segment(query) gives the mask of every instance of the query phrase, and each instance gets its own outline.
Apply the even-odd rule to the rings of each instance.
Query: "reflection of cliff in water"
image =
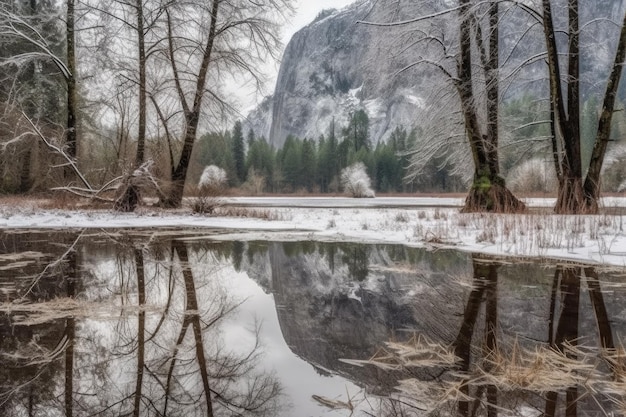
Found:
[[[597,349],[618,346],[615,337],[626,330],[626,292],[620,276],[597,272],[594,268],[556,268],[541,264],[519,263],[497,263],[452,251],[428,251],[395,246],[299,243],[273,244],[250,243],[248,259],[255,259],[249,273],[274,293],[281,328],[285,339],[294,352],[324,372],[338,372],[381,394],[401,375],[386,373],[375,367],[357,367],[340,362],[342,358],[368,359],[388,340],[406,340],[414,332],[453,349],[461,361],[457,370],[469,369],[484,360],[485,349],[509,349],[516,343],[525,348],[543,346],[558,350],[567,345],[578,345]],[[558,410],[573,409],[575,403],[579,412],[599,413],[607,399],[590,398],[580,389],[571,388],[561,393],[552,392],[541,401],[529,401],[548,415],[559,415]],[[429,380],[441,375],[442,369],[412,368],[401,376]],[[483,396],[482,402],[499,397],[490,389],[473,387],[464,394]],[[477,406],[471,402],[462,403],[458,411],[464,416]],[[504,395],[500,400],[512,405],[522,390],[515,395]]]
[[[435,404],[441,415],[497,415],[500,409],[533,410],[529,415],[601,415],[615,411],[612,401],[601,390],[618,380],[626,365],[623,355],[609,360],[606,355],[618,353],[626,325],[626,292],[622,276],[573,265],[555,266],[504,263],[452,251],[429,251],[396,246],[325,243],[215,242],[167,233],[150,235],[113,231],[109,233],[0,233],[0,286],[4,299],[0,306],[0,415],[38,415],[45,410],[62,415],[194,415],[253,414],[278,415],[279,400],[277,379],[265,373],[252,330],[250,353],[236,331],[237,339],[222,338],[221,322],[227,321],[238,300],[229,299],[239,286],[253,287],[267,302],[261,309],[273,313],[273,305],[246,276],[233,272],[243,270],[274,297],[279,324],[288,347],[322,374],[338,373],[378,394],[392,394],[398,378],[413,378],[433,390],[445,383],[456,383],[456,398]],[[503,389],[502,374],[491,358],[511,356],[513,349],[556,353],[575,364],[591,361],[595,374],[587,380],[530,390],[523,384]],[[455,354],[458,361],[432,366],[399,366],[391,372],[371,365],[360,367],[339,360],[381,358],[379,349],[389,340],[407,341],[416,333]],[[435,396],[413,393],[407,401],[422,407]],[[312,393],[332,378],[319,377],[310,389]],[[289,352],[281,342],[280,361]],[[573,373],[585,377],[583,366]],[[393,360],[388,348],[385,361]],[[276,340],[277,331],[266,333]]]
[[[384,387],[391,381],[380,379],[382,375],[373,369],[359,368],[339,362],[341,358],[368,357],[376,352],[385,340],[406,339],[406,330],[425,332],[445,341],[452,341],[454,333],[449,324],[455,312],[452,307],[460,301],[461,292],[443,295],[448,290],[447,273],[460,278],[471,268],[470,256],[452,251],[429,252],[398,246],[383,246],[337,243],[330,244],[298,243],[249,244],[255,256],[248,273],[274,294],[278,316],[284,338],[294,352],[318,368],[320,372],[339,372],[361,384],[366,383],[372,387]],[[258,267],[264,262],[270,263],[265,267]],[[438,300],[424,303],[417,300]]]

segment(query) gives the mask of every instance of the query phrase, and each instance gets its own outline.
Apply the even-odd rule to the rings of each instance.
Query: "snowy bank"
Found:
[[[262,207],[271,220],[245,217],[211,217],[182,212],[155,211],[147,210],[132,214],[92,210],[41,210],[34,208],[0,207],[0,229],[81,228],[154,228],[207,229],[207,238],[226,240],[306,240],[401,244],[418,247],[450,247],[465,251],[482,253],[491,255],[530,258],[551,258],[626,267],[626,199],[613,197],[603,202],[613,213],[591,216],[565,216],[541,213],[517,215],[461,214],[457,207],[463,199],[443,198],[387,198],[365,199],[333,198],[271,198],[238,198],[229,200],[232,205]],[[551,201],[547,199],[527,199],[526,203],[533,207],[547,207]],[[219,228],[220,233],[209,232]]]

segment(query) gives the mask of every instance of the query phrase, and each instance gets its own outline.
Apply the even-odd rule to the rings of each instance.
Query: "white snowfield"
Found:
[[[389,197],[362,199],[331,197],[258,197],[228,198],[227,203],[236,206],[245,206],[269,219],[246,217],[223,217],[194,214],[187,210],[169,212],[143,208],[136,213],[126,214],[97,210],[43,210],[34,208],[0,206],[0,229],[45,228],[156,228],[192,229],[196,232],[206,229],[206,239],[291,241],[303,240],[401,244],[418,247],[439,248],[450,248],[496,256],[568,260],[626,268],[626,198],[615,197],[605,198],[602,203],[608,213],[592,216],[565,216],[551,214],[548,208],[554,204],[553,199],[526,199],[529,208],[541,208],[522,215],[460,214],[459,209],[463,202],[462,198],[423,198]]]

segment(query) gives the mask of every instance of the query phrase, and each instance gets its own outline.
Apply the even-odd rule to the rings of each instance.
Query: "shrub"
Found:
[[[198,196],[192,201],[192,210],[197,213],[207,213],[212,214],[219,207],[223,205],[223,201],[219,197],[223,195],[227,182],[227,175],[225,170],[214,165],[209,165],[204,170],[198,182]]]
[[[198,182],[198,186],[200,190],[212,189],[216,189],[220,190],[224,188],[227,182],[227,175],[225,170],[221,168],[214,165],[208,165],[204,170]]]
[[[553,163],[542,158],[532,158],[516,166],[508,173],[507,180],[507,184],[510,189],[515,192],[547,192],[555,190],[557,186],[557,182]]]
[[[342,170],[341,175],[341,183],[344,191],[353,197],[358,198],[371,198],[375,197],[375,193],[371,188],[371,181],[365,170],[365,166],[362,162],[358,162]]]

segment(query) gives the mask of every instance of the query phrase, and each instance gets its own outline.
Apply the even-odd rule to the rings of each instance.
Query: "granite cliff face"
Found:
[[[390,59],[389,43],[394,41],[390,31],[383,32],[380,28],[355,23],[360,20],[377,21],[388,20],[384,5],[370,0],[361,0],[341,10],[330,10],[322,12],[316,20],[295,34],[287,46],[282,61],[274,94],[249,116],[250,125],[258,135],[265,135],[274,146],[281,147],[289,134],[304,138],[316,139],[322,134],[326,135],[333,120],[338,129],[347,123],[352,112],[361,109],[366,110],[370,119],[370,138],[373,143],[386,138],[396,126],[402,125],[408,128],[414,125],[416,115],[423,106],[421,87],[425,76],[393,76],[412,57],[408,54],[400,59]]]
[[[370,122],[369,136],[373,144],[386,139],[398,125],[408,129],[422,125],[425,113],[431,105],[440,113],[442,104],[433,102],[433,96],[450,84],[434,66],[419,65],[399,74],[402,69],[426,57],[436,62],[443,62],[439,48],[425,50],[422,43],[415,47],[420,32],[409,33],[405,28],[378,27],[356,23],[360,21],[379,22],[395,22],[448,9],[456,3],[444,0],[418,2],[407,0],[359,0],[344,9],[324,11],[311,23],[296,33],[289,42],[284,53],[274,94],[266,98],[247,118],[247,128],[253,128],[257,136],[265,136],[274,147],[281,148],[288,135],[317,140],[321,134],[327,135],[334,120],[337,135],[354,111],[362,109],[367,112]],[[539,97],[548,94],[545,66],[542,62],[520,65],[545,47],[542,31],[536,29],[520,30],[534,26],[526,13],[512,7],[507,9],[502,24],[500,45],[502,57],[506,57],[502,71],[502,101],[530,94]],[[622,22],[624,0],[611,0],[597,7],[592,3],[581,5],[581,19],[585,24],[585,41],[581,51],[585,56],[580,73],[586,81],[582,92],[585,97],[602,93],[608,69],[619,34],[616,25],[586,24],[590,22],[609,21]],[[425,23],[424,32],[439,34],[447,42],[447,54],[455,54],[457,14],[444,14],[435,21]],[[453,90],[443,104],[448,113],[456,113],[458,109]],[[558,30],[566,30],[566,13],[562,8],[556,8]],[[449,72],[455,74],[455,60],[446,59],[445,64]],[[564,43],[560,50],[567,50]]]

